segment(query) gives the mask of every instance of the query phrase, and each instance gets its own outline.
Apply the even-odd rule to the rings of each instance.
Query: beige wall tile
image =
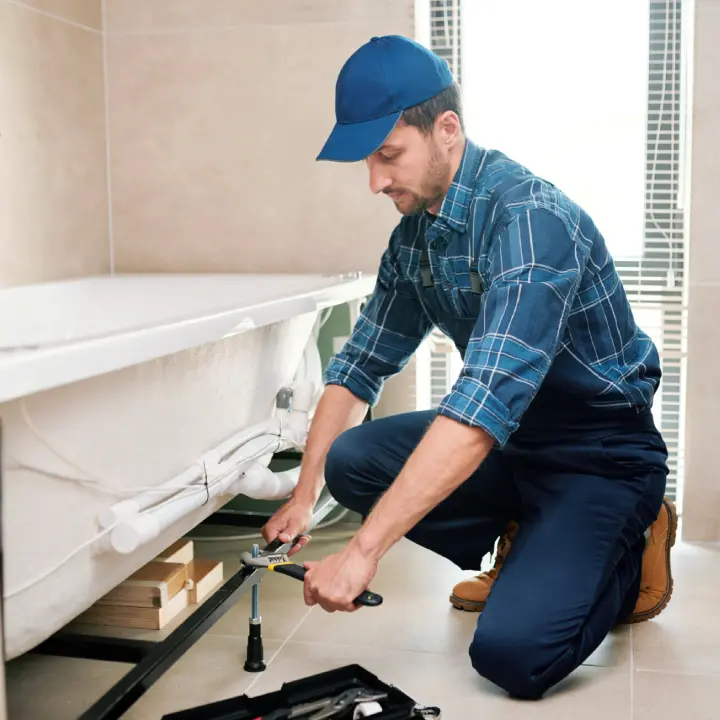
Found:
[[[265,2],[254,0],[106,0],[105,29],[109,32],[167,32],[179,30],[193,30],[225,27],[237,25],[326,23],[331,22],[368,22],[393,20],[404,24],[410,22],[413,14],[414,0],[276,0]]]
[[[711,450],[717,444],[718,424],[717,416],[720,399],[720,389],[717,384],[717,359],[720,352],[720,326],[717,321],[718,311],[720,307],[720,287],[691,286],[689,291],[687,380],[686,389],[685,486],[683,508],[683,538],[687,540],[716,540],[720,537],[720,458]]]
[[[108,203],[106,183],[104,97],[101,35],[2,0],[0,6],[0,133],[0,286],[32,282],[107,271],[109,267],[108,227]]]
[[[690,283],[709,282],[720,282],[720,242],[717,237],[720,224],[720,204],[716,201],[720,188],[720,134],[717,129],[720,118],[720,83],[716,80],[720,66],[720,47],[717,42],[720,32],[720,0],[704,0],[696,5],[693,103],[691,173],[691,202],[689,260]]]
[[[318,163],[314,160],[334,122],[334,88],[338,71],[350,53],[375,33],[403,29],[391,21],[371,24],[326,24],[237,26],[222,32],[108,36],[109,121],[112,163],[113,219],[116,267],[121,271],[268,271],[331,272],[356,269],[374,272],[391,230],[399,218],[391,203],[371,195],[364,166]]]
[[[717,81],[717,73],[720,66],[720,47],[716,41],[720,30],[720,2],[716,0],[702,0],[696,4],[691,171],[691,195],[689,233],[688,363],[686,397],[685,473],[683,538],[690,540],[720,540],[720,463],[709,449],[713,447],[717,436],[717,408],[720,403],[720,388],[714,380],[720,343],[720,328],[717,323],[717,313],[720,306],[720,244],[717,233],[720,226],[720,206],[717,201],[720,184],[720,139],[717,128],[720,117],[720,87]]]
[[[31,7],[67,20],[98,30],[102,30],[102,0],[14,0]]]

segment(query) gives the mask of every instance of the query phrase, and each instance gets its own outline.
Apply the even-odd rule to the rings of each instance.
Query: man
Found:
[[[325,390],[312,423],[297,490],[264,528],[265,539],[287,541],[306,530],[324,481],[338,502],[364,516],[364,523],[344,550],[308,566],[304,599],[329,611],[355,611],[352,600],[370,585],[381,557],[403,536],[469,570],[478,570],[481,559],[505,532],[495,569],[455,587],[450,600],[459,607],[481,611],[469,654],[476,671],[517,697],[538,698],[582,663],[618,623],[652,618],[667,605],[672,587],[669,560],[676,527],[675,509],[665,498],[667,449],[653,422],[650,407],[660,379],[659,357],[652,342],[636,325],[603,237],[588,215],[560,190],[498,152],[481,149],[465,138],[458,90],[445,63],[421,46],[400,36],[373,38],[352,55],[341,70],[336,87],[336,125],[318,159],[367,163],[371,192],[388,194],[402,216],[381,259],[376,288],[342,351],[328,364]],[[411,413],[360,424],[368,406],[376,402],[384,380],[401,369],[434,325],[452,338],[465,359],[459,379],[436,411]]]

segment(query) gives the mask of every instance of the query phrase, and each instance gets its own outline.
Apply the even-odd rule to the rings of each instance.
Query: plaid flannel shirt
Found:
[[[343,349],[331,359],[324,376],[327,384],[342,385],[374,407],[386,378],[400,371],[435,325],[452,338],[463,356],[463,370],[436,412],[465,424],[482,428],[502,446],[518,428],[522,417],[539,390],[598,408],[650,408],[661,375],[657,350],[647,335],[638,328],[605,241],[590,217],[561,191],[497,151],[485,150],[468,141],[458,170],[436,219],[425,213],[403,217],[395,229],[380,264],[375,288]],[[433,289],[425,287],[432,276]]]

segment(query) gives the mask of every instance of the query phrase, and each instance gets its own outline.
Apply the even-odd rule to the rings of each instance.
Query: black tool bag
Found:
[[[376,676],[359,665],[350,665],[284,684],[279,691],[255,697],[244,695],[163,716],[163,720],[254,720],[281,709],[287,709],[326,698],[338,696],[345,691],[361,687],[371,692],[386,693],[387,699],[380,701],[383,711],[372,716],[373,720],[409,720],[413,718],[440,718],[440,708],[422,706],[397,688],[383,682]],[[338,715],[336,720],[350,720],[353,716],[353,707],[343,715]]]

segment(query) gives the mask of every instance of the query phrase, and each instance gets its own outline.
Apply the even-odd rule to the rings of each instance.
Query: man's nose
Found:
[[[391,185],[391,179],[381,166],[372,156],[368,161],[368,165],[370,178],[369,182],[371,191],[374,195],[380,193]]]

